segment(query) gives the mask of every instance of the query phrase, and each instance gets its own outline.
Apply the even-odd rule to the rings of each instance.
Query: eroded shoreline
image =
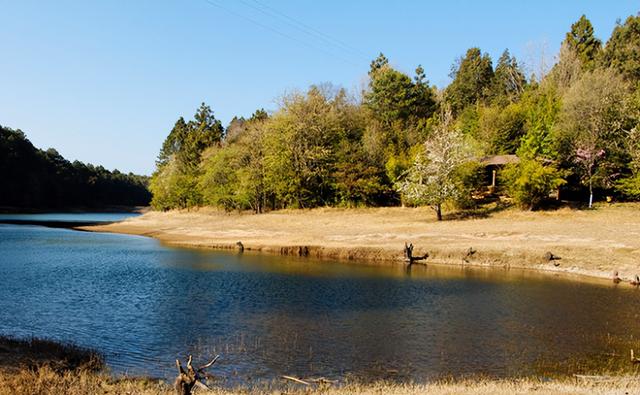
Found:
[[[117,223],[75,227],[79,230],[129,234],[153,237],[170,246],[229,250],[237,249],[237,242],[242,242],[244,251],[362,262],[370,264],[403,264],[403,247],[405,242],[414,243],[416,255],[428,252],[430,262],[450,265],[524,269],[577,276],[583,279],[611,279],[613,271],[618,271],[623,280],[630,281],[640,270],[640,204],[617,204],[600,207],[596,210],[578,210],[564,209],[547,212],[524,212],[512,209],[477,218],[452,220],[436,222],[430,210],[425,208],[394,208],[286,210],[257,215],[246,213],[227,213],[207,208],[193,211],[152,212]],[[550,252],[562,259],[550,261],[544,256]],[[477,252],[467,257],[470,246]]]

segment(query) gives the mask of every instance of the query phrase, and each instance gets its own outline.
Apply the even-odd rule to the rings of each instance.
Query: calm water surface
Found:
[[[351,375],[367,381],[382,378],[424,380],[445,375],[487,374],[495,376],[534,375],[588,371],[591,364],[628,364],[628,347],[638,347],[640,292],[628,286],[596,285],[525,273],[456,268],[414,267],[409,273],[402,267],[374,267],[269,256],[185,250],[165,247],[153,239],[133,236],[81,232],[24,225],[0,225],[0,334],[46,337],[75,343],[102,351],[113,372],[169,377],[175,375],[173,360],[191,352],[199,362],[219,353],[223,356],[215,372],[238,380],[269,379],[282,374],[334,377]]]
[[[23,214],[6,214],[0,213],[0,221],[5,220],[45,221],[80,222],[107,222],[118,221],[139,215],[136,213],[45,213]]]

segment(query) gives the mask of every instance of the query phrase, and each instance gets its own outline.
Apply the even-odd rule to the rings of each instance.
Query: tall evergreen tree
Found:
[[[261,108],[257,110],[251,115],[251,116],[249,120],[252,121],[263,121],[269,118],[269,113],[268,115],[267,111],[262,108]]]
[[[202,103],[195,115],[193,120],[185,123],[183,118],[179,119],[165,140],[157,161],[157,167],[151,179],[150,186],[153,193],[152,205],[158,209],[185,208],[202,204],[202,196],[198,187],[198,178],[202,153],[209,147],[220,145],[224,132],[221,122],[215,118],[210,107]]]
[[[470,48],[456,66],[455,64],[450,75],[453,79],[452,83],[448,86],[445,92],[445,99],[449,104],[455,115],[468,106],[476,103],[487,98],[493,79],[493,74],[492,61],[488,54],[482,54],[479,48]]]
[[[619,24],[615,27],[611,36],[607,43],[603,52],[603,65],[607,67],[612,67],[622,74],[628,80],[635,82],[640,81],[640,15],[635,16],[629,16],[626,20],[624,24]]]
[[[184,149],[180,150],[178,155],[182,165],[190,167],[190,170],[194,170],[199,166],[201,153],[208,147],[221,143],[224,133],[224,129],[220,121],[215,118],[212,109],[203,102],[195,115],[193,120],[188,123],[188,134],[185,143]]]
[[[188,131],[188,127],[183,117],[180,117],[176,122],[174,126],[164,141],[156,162],[157,167],[165,165],[183,148]]]
[[[516,101],[522,93],[526,84],[526,80],[517,62],[516,58],[510,55],[508,49],[505,50],[499,59],[495,69],[491,92],[493,100],[501,104],[505,104]]]
[[[572,24],[571,29],[566,35],[564,42],[568,47],[576,53],[581,62],[583,69],[588,70],[592,70],[595,66],[596,59],[602,46],[601,41],[594,36],[594,30],[592,25],[588,18],[584,15],[582,15],[579,20]]]
[[[370,67],[369,76],[372,77],[374,73],[386,66],[388,66],[388,60],[384,54],[380,53],[377,58],[372,61],[370,65]]]
[[[417,119],[430,117],[434,113],[436,106],[435,96],[424,73],[424,69],[420,65],[416,70],[416,75],[412,81],[410,77],[394,69],[388,65],[388,60],[382,54],[371,63],[369,89],[364,96],[364,103],[372,112],[372,116],[382,122],[387,128],[398,122],[402,124],[398,126],[405,129],[408,122],[413,122]]]
[[[429,86],[429,82],[426,77],[424,70],[420,64],[416,69],[415,72],[413,92],[413,105],[414,111],[411,112],[415,117],[423,119],[431,117],[436,110],[436,102],[433,89]]]

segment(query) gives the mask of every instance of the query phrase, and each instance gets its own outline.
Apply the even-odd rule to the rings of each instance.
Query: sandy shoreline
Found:
[[[403,264],[403,248],[405,241],[415,244],[415,255],[430,253],[429,261],[442,264],[529,269],[610,279],[616,269],[627,282],[640,272],[640,204],[616,204],[599,207],[595,210],[580,210],[564,209],[546,212],[524,212],[513,209],[485,213],[469,219],[452,219],[438,223],[429,208],[395,208],[286,210],[257,215],[246,213],[228,213],[206,208],[193,211],[152,212],[114,224],[78,227],[82,230],[140,235],[153,237],[168,245],[194,248],[237,249],[236,242],[241,241],[246,251],[358,261],[383,264]],[[549,262],[545,257],[547,251],[561,257],[558,261]],[[470,246],[478,251],[465,262],[464,258]]]

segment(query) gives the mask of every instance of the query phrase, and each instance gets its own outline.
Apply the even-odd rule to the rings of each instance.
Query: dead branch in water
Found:
[[[409,263],[409,265],[413,264],[414,262],[419,261],[426,260],[429,256],[428,252],[421,256],[413,256],[413,251],[414,247],[412,243],[406,244],[408,243],[405,243],[404,252],[405,257],[405,261]]]

